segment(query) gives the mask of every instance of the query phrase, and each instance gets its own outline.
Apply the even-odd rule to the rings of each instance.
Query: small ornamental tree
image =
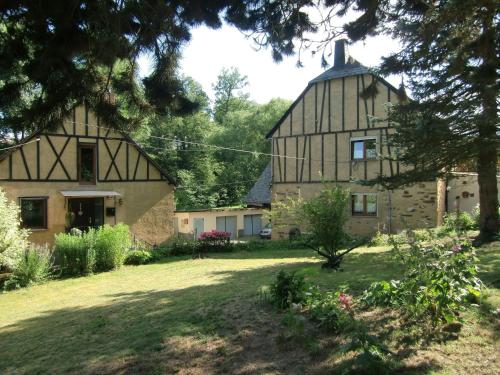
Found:
[[[347,220],[347,209],[349,201],[349,191],[337,186],[338,187],[328,187],[321,191],[318,196],[306,201],[301,196],[295,197],[288,197],[284,200],[274,203],[272,211],[268,214],[268,218],[273,224],[273,228],[300,228],[303,234],[297,237],[304,245],[312,249],[327,260],[323,267],[327,268],[338,269],[345,255],[359,246],[353,243],[349,235],[345,232],[344,227]]]
[[[28,246],[27,238],[29,233],[27,230],[21,228],[19,217],[19,207],[13,202],[9,202],[4,192],[0,188],[0,271],[3,269],[12,270],[24,253]]]
[[[319,195],[303,203],[301,211],[304,219],[306,233],[303,237],[304,243],[319,254],[328,260],[322,267],[337,269],[339,268],[343,258],[346,254],[355,249],[358,245],[353,245],[350,236],[345,232],[344,227],[347,220],[347,209],[349,201],[349,191],[337,186],[337,187],[323,189]]]

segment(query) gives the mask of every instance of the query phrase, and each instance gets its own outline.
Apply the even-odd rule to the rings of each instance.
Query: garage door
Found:
[[[216,218],[216,229],[219,231],[223,231],[231,233],[231,239],[236,239],[237,237],[237,217],[235,216],[221,216]]]
[[[244,235],[247,236],[251,236],[258,235],[261,230],[262,226],[261,224],[262,220],[262,215],[260,214],[257,214],[253,215],[244,215]]]
[[[200,235],[203,231],[204,233],[204,218],[194,218],[193,221],[194,238],[198,239]]]

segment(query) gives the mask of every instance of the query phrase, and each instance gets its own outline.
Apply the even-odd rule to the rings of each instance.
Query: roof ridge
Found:
[[[328,80],[338,78],[369,73],[375,74],[373,69],[364,65],[355,59],[350,56],[346,64],[341,67],[336,67],[334,66],[326,70],[316,77],[309,82],[309,84]]]

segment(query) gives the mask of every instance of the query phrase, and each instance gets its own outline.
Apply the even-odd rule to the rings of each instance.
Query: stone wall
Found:
[[[436,181],[416,184],[408,188],[391,191],[383,190],[372,187],[361,186],[353,183],[338,183],[342,187],[347,188],[353,193],[377,193],[377,216],[351,216],[351,208],[349,204],[349,219],[346,225],[347,231],[352,234],[366,236],[373,235],[377,230],[394,233],[407,228],[425,228],[437,226],[439,200],[438,185]],[[326,186],[320,183],[308,183],[304,184],[273,184],[272,189],[273,202],[284,199],[288,196],[295,196],[299,194],[306,200],[318,194]],[[284,228],[276,228],[273,232],[273,238],[282,238],[288,236],[288,230]]]

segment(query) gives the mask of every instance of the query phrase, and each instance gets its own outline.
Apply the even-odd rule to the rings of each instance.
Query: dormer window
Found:
[[[79,180],[80,184],[96,185],[96,144],[80,144],[78,147],[78,172]]]
[[[372,160],[377,158],[376,143],[376,138],[365,138],[363,139],[351,139],[351,160]]]

